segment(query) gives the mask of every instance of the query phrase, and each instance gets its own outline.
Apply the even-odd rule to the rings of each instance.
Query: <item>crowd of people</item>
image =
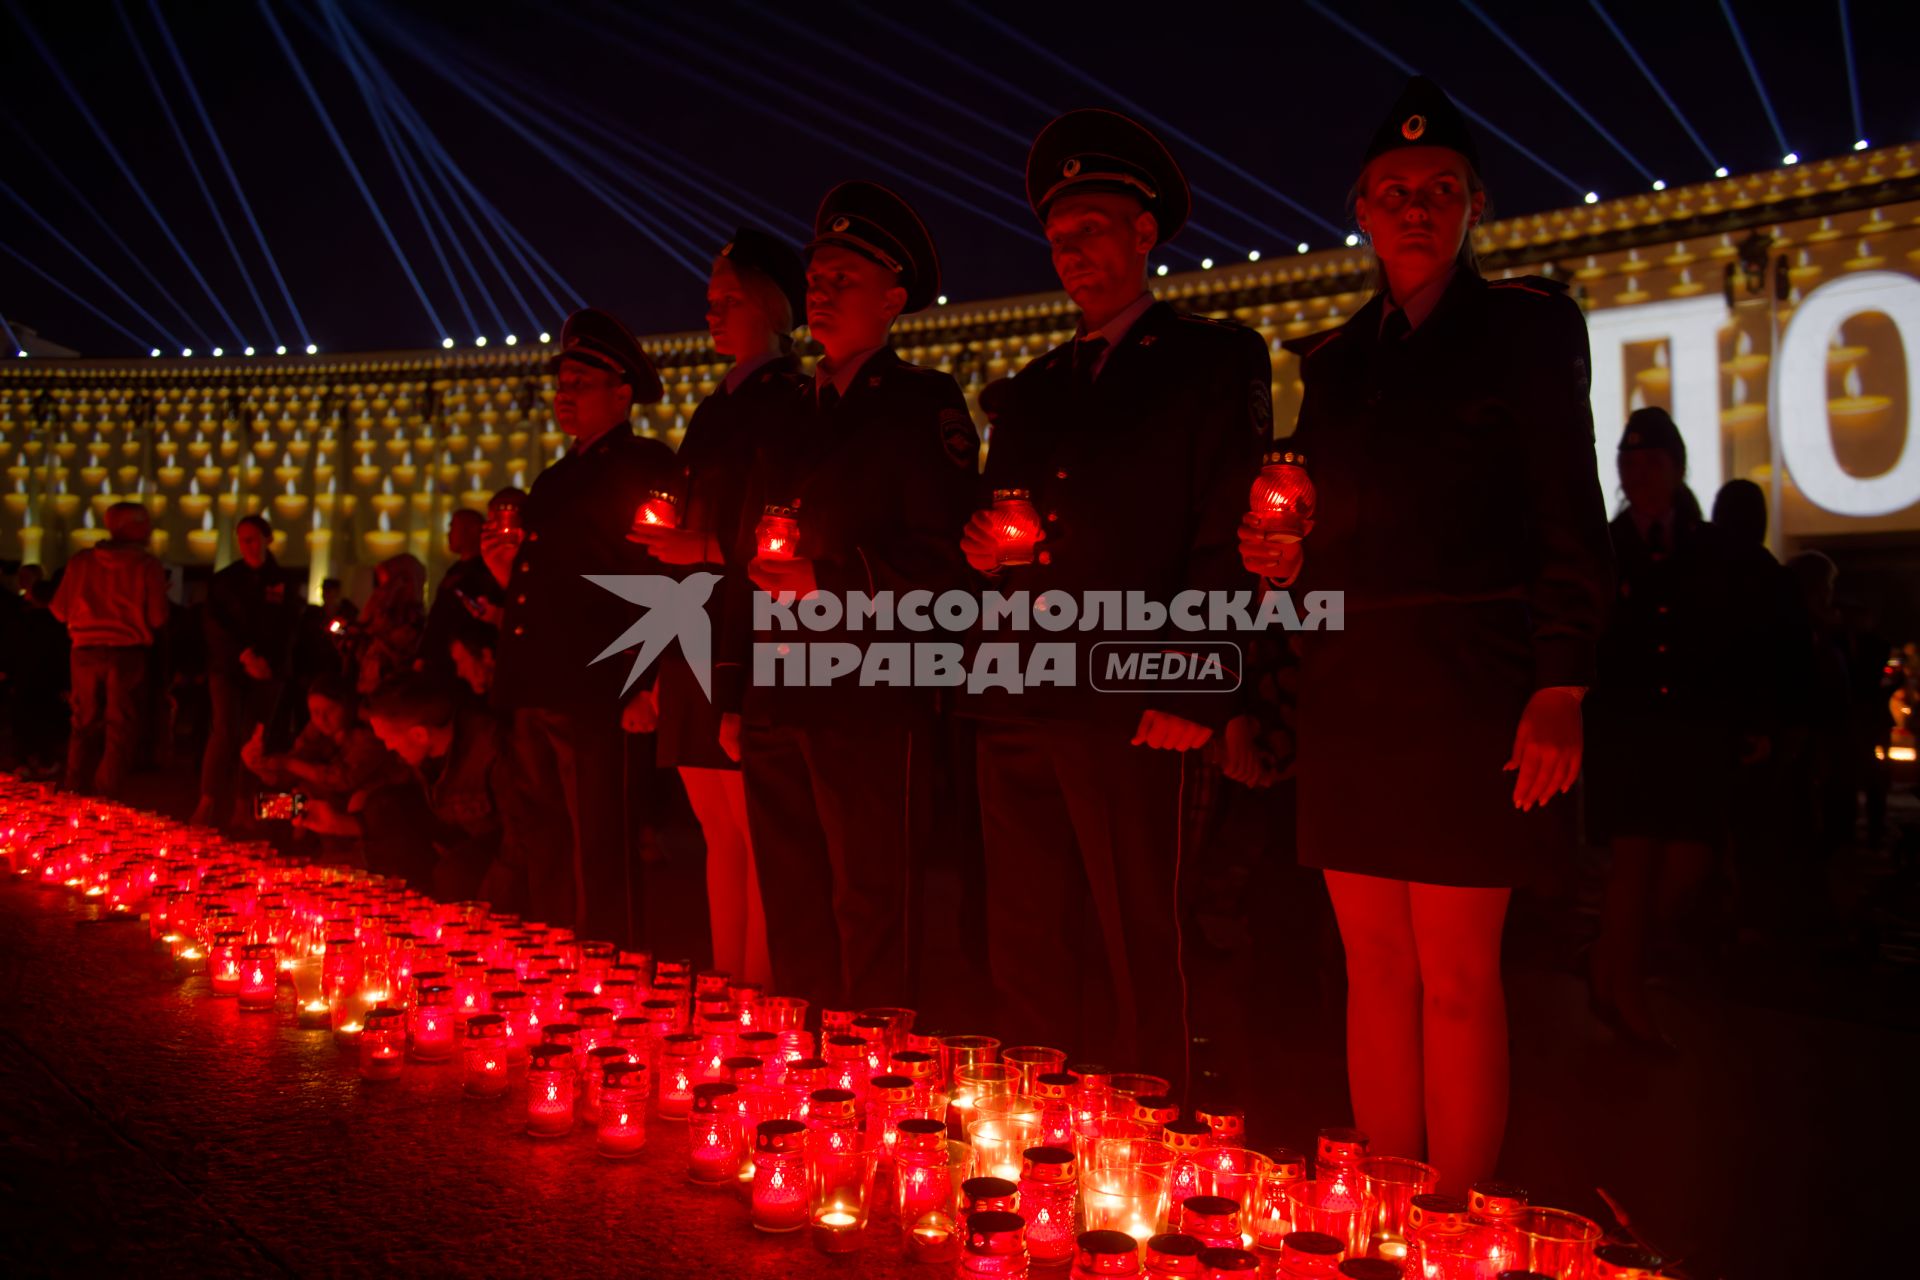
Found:
[[[715,255],[705,303],[715,353],[733,363],[674,449],[630,430],[633,410],[663,394],[653,363],[616,318],[591,308],[569,318],[553,366],[555,423],[573,443],[531,486],[450,518],[451,567],[435,587],[409,554],[379,563],[363,606],[276,563],[266,520],[248,515],[201,602],[171,601],[138,504],[112,508],[107,542],[74,556],[56,582],[23,565],[0,601],[7,697],[19,765],[79,792],[119,797],[144,750],[200,741],[198,822],[232,828],[286,821],[309,851],[629,945],[643,945],[652,766],[676,771],[705,840],[713,965],[829,1008],[914,1004],[924,851],[935,839],[964,845],[1005,1035],[1185,1078],[1189,1042],[1181,961],[1182,861],[1205,793],[1295,786],[1300,860],[1324,872],[1346,952],[1353,1107],[1378,1151],[1429,1156],[1457,1188],[1495,1168],[1508,1090],[1499,944],[1509,896],[1568,847],[1580,777],[1589,839],[1611,851],[1610,887],[1590,966],[1596,1011],[1636,1042],[1662,1042],[1644,998],[1647,949],[1717,870],[1736,878],[1757,927],[1779,925],[1811,853],[1846,837],[1858,792],[1881,823],[1886,779],[1874,751],[1915,704],[1919,674],[1840,601],[1831,560],[1808,552],[1782,567],[1765,548],[1766,503],[1745,481],[1722,490],[1709,521],[1687,487],[1683,439],[1663,410],[1636,412],[1618,452],[1622,508],[1609,527],[1593,453],[1583,316],[1558,284],[1481,278],[1470,243],[1487,201],[1468,125],[1437,87],[1416,79],[1371,142],[1351,202],[1381,267],[1376,298],[1341,329],[1298,341],[1307,395],[1291,444],[1304,454],[1319,513],[1300,539],[1277,540],[1247,513],[1247,492],[1273,436],[1267,345],[1250,329],[1179,313],[1147,290],[1148,254],[1179,231],[1191,199],[1177,162],[1151,131],[1110,111],[1069,112],[1035,140],[1026,191],[1082,325],[1074,338],[982,396],[992,435],[986,462],[960,387],[889,348],[890,326],[941,291],[933,237],[904,199],[867,181],[832,188],[803,251],[746,228]],[[781,644],[752,595],[1027,592],[1344,591],[1344,629],[1251,639],[1230,692],[1169,694],[1048,688],[801,687],[755,679],[758,655]],[[623,583],[644,578],[702,588],[712,652],[653,641]],[[1004,555],[992,500],[1016,490],[1038,517],[1031,556]],[[792,521],[798,544],[775,554],[760,526],[768,512]],[[803,375],[792,333],[803,319],[824,354]]]

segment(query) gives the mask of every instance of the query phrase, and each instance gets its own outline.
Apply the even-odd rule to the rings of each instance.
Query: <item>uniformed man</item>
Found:
[[[573,834],[531,851],[527,888],[535,916],[575,928],[584,937],[635,944],[642,927],[639,870],[628,861],[621,714],[631,654],[595,659],[634,622],[632,606],[584,576],[657,573],[660,564],[625,535],[650,491],[670,487],[677,468],[666,444],[634,435],[628,422],[632,405],[659,401],[663,390],[657,373],[636,340],[616,318],[590,307],[568,317],[551,369],[555,379],[554,421],[574,441],[565,456],[538,476],[521,510],[522,535],[495,529],[485,534],[487,564],[507,590],[494,687],[495,703],[514,714],[514,744],[532,799],[546,804],[544,830]]]
[[[978,438],[958,385],[946,374],[906,363],[886,344],[895,318],[928,306],[939,292],[939,263],[931,236],[911,206],[877,183],[847,182],[830,191],[816,212],[815,237],[806,248],[806,320],[826,352],[797,393],[804,411],[792,450],[762,458],[754,488],[761,502],[798,506],[799,554],[793,559],[756,558],[748,569],[754,585],[769,593],[942,591],[971,585],[956,543],[977,483]],[[919,796],[926,758],[927,691],[895,686],[858,687],[844,678],[829,688],[750,685],[745,692],[742,748],[750,826],[766,911],[776,986],[829,1006],[899,1005],[908,1002],[913,830],[926,811]],[[876,637],[870,632],[785,634],[777,639],[864,644]]]
[[[1034,361],[1013,379],[993,432],[984,487],[1030,491],[1045,534],[1031,565],[1000,570],[990,514],[978,511],[964,531],[964,554],[1002,593],[1071,594],[1084,608],[1092,593],[1137,593],[1163,606],[1182,590],[1249,590],[1254,584],[1235,558],[1235,526],[1270,428],[1270,359],[1261,338],[1246,328],[1178,313],[1147,290],[1148,255],[1180,230],[1191,204],[1185,176],[1161,142],[1137,122],[1106,110],[1080,110],[1055,120],[1036,138],[1027,163],[1028,200],[1046,229],[1056,273],[1083,316],[1075,338]],[[1189,758],[1235,710],[1232,672],[1209,692],[1102,693],[1093,689],[1095,643],[1109,640],[1160,647],[1169,637],[1127,632],[1111,617],[1106,628],[1077,633],[1080,665],[1075,686],[984,692],[972,699],[989,885],[989,950],[1008,1035],[1056,1043],[1064,1031],[1075,1050],[1180,1078],[1185,1064],[1177,943],[1179,822]]]

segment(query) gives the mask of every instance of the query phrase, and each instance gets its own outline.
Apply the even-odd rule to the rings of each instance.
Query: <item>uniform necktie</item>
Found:
[[[1390,346],[1402,342],[1410,335],[1411,326],[1404,308],[1395,308],[1388,313],[1382,326],[1381,335],[1381,344]]]
[[[1655,559],[1663,559],[1666,551],[1666,540],[1662,523],[1656,521],[1649,526],[1646,538],[1646,546],[1651,557]]]
[[[1109,344],[1104,337],[1095,336],[1076,342],[1074,357],[1074,374],[1076,387],[1085,390],[1093,384],[1096,369]]]
[[[829,381],[818,390],[818,408],[823,412],[831,412],[837,404],[840,398],[840,393],[837,387],[833,382]]]

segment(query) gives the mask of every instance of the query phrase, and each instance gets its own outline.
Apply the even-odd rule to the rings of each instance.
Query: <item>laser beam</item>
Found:
[[[1706,160],[1710,169],[1717,170],[1723,167],[1645,61],[1598,0],[1589,0],[1590,5],[1612,35]]]
[[[1783,156],[1795,154],[1787,141],[1774,108],[1740,26],[1728,0],[1719,0],[1719,5],[1759,98]]]

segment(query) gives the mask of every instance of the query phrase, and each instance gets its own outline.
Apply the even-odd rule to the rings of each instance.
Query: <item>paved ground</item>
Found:
[[[648,1156],[624,1165],[597,1159],[586,1134],[547,1144],[523,1137],[512,1104],[464,1100],[453,1068],[412,1067],[397,1084],[365,1086],[324,1034],[295,1031],[289,1018],[252,1015],[153,971],[138,926],[86,924],[65,896],[10,881],[0,892],[0,1223],[8,1227],[7,1274],[808,1276],[845,1273],[797,1238],[759,1237],[732,1199],[690,1187],[671,1125],[656,1123]],[[1542,1200],[1601,1214],[1596,1186],[1613,1193],[1649,1238],[1695,1262],[1692,1274],[1749,1280],[1847,1273],[1842,1260],[1891,1257],[1882,1242],[1903,1233],[1920,1183],[1911,1155],[1920,1136],[1911,1094],[1920,1057],[1920,985],[1901,948],[1914,934],[1916,890],[1881,854],[1860,853],[1828,869],[1829,908],[1808,907],[1819,926],[1792,946],[1742,950],[1679,968],[1658,1003],[1683,1055],[1655,1061],[1620,1045],[1588,1016],[1575,965],[1591,883],[1518,906],[1509,942],[1516,1089],[1504,1171]],[[1191,933],[1199,1059],[1217,1091],[1245,1102],[1254,1145],[1302,1145],[1318,1126],[1345,1120],[1337,958],[1316,882],[1277,861],[1240,858],[1193,869],[1204,900]],[[922,1005],[950,1030],[992,1028],[950,910],[929,918],[930,972],[943,975]],[[701,884],[690,833],[677,823],[649,877],[657,904],[697,900]],[[698,952],[701,911],[660,909],[662,947]],[[910,1272],[878,1241],[853,1270],[868,1276]],[[1896,817],[1920,826],[1910,803]]]

